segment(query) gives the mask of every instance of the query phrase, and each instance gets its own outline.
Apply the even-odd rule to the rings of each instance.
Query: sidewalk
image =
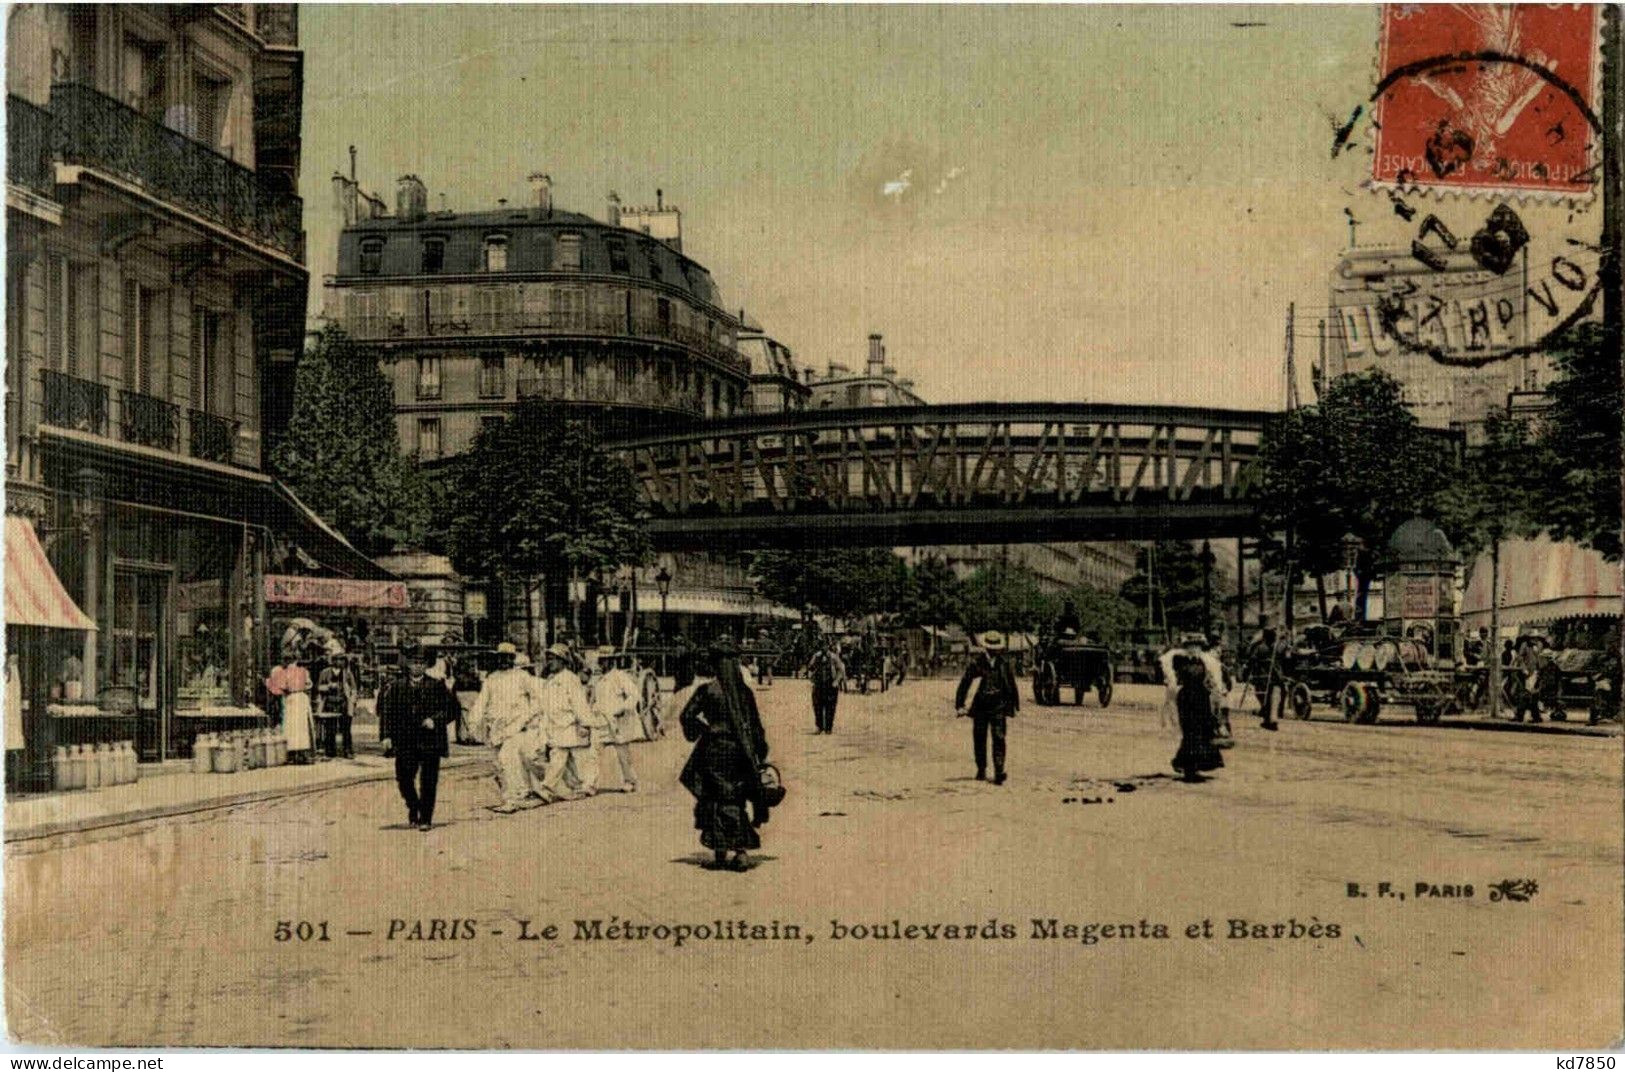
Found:
[[[356,753],[355,759],[320,759],[311,765],[289,765],[225,774],[192,772],[189,760],[141,765],[138,781],[108,788],[29,794],[5,800],[4,841],[10,845],[154,819],[393,778],[393,761],[383,756],[373,723],[354,726]],[[464,766],[484,758],[484,748],[454,745],[442,769]]]

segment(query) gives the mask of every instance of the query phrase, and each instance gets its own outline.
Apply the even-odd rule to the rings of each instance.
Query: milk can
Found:
[[[115,743],[109,743],[104,750],[102,757],[102,785],[107,786],[122,784],[122,763],[118,749],[119,745]]]
[[[139,777],[139,759],[135,749],[133,740],[124,742],[125,778],[126,783],[135,783]]]
[[[85,773],[85,788],[93,789],[101,787],[102,757],[102,747],[100,743],[95,743],[85,757],[84,769]]]
[[[54,788],[58,790],[65,790],[71,788],[69,781],[69,755],[67,747],[59,745],[55,748],[52,766],[52,783]]]
[[[199,734],[193,741],[192,772],[197,773],[206,773],[212,771],[213,734]]]
[[[238,747],[236,742],[228,737],[222,740],[215,750],[213,760],[213,770],[218,773],[232,773],[238,769],[240,760]]]
[[[81,789],[86,787],[86,761],[83,743],[69,747],[67,789]]]
[[[279,732],[272,737],[272,766],[279,766],[286,765],[288,758],[287,738]]]

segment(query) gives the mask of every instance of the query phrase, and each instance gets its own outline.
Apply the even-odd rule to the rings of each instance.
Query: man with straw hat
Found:
[[[987,780],[987,738],[992,737],[993,783],[1002,786],[1007,780],[1005,771],[1007,719],[1014,716],[1019,709],[1019,696],[1013,670],[1006,655],[1007,644],[1003,633],[989,630],[979,638],[979,650],[975,653],[960,682],[955,697],[956,712],[961,717],[970,716],[973,721],[973,748],[977,780]]]
[[[596,792],[598,773],[596,757],[591,746],[591,732],[603,722],[593,710],[582,682],[571,669],[571,651],[565,644],[557,643],[547,649],[539,700],[540,722],[546,738],[548,757],[540,792],[544,801],[552,802],[592,795]]]
[[[512,643],[498,644],[496,653],[499,664],[486,678],[468,714],[469,727],[475,736],[483,740],[490,749],[501,800],[490,809],[506,815],[529,805],[535,789],[525,760],[536,748],[532,726],[540,706],[540,682],[518,665],[517,650]]]
[[[611,644],[596,649],[598,672],[589,689],[590,702],[604,726],[592,730],[592,746],[601,767],[604,746],[612,748],[618,760],[621,781],[619,790],[629,793],[637,791],[638,781],[632,763],[630,743],[644,737],[639,708],[643,696],[638,683],[620,664],[621,656]]]

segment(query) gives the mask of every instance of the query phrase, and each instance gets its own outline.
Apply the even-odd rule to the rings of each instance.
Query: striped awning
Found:
[[[11,515],[5,517],[5,548],[4,571],[5,625],[11,625],[82,630],[94,630],[96,626],[67,594],[47,557],[31,523],[23,517]]]
[[[1619,564],[1606,562],[1599,553],[1576,544],[1539,537],[1531,540],[1514,540],[1503,542],[1500,559],[1500,621],[1503,626],[1544,623],[1570,617],[1617,616],[1625,609],[1625,589]],[[1489,624],[1491,595],[1491,560],[1487,552],[1477,559],[1461,605],[1463,624],[1473,628]]]

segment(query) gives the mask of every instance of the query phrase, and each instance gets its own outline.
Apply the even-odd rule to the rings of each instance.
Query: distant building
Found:
[[[868,351],[866,364],[862,371],[856,372],[846,365],[831,361],[824,376],[813,375],[809,382],[811,393],[810,406],[815,409],[918,405],[925,405],[924,400],[915,392],[913,380],[898,377],[896,369],[886,364],[886,353],[882,334],[871,334],[868,339]]]
[[[795,363],[793,353],[788,347],[767,335],[760,325],[750,321],[741,311],[738,338],[738,349],[749,365],[749,386],[744,409],[753,413],[796,412],[807,408],[812,389]]]
[[[1502,277],[1484,270],[1466,253],[1448,253],[1443,270],[1424,265],[1407,249],[1357,248],[1346,251],[1330,275],[1330,319],[1323,323],[1324,357],[1316,382],[1372,368],[1381,368],[1402,383],[1406,402],[1424,427],[1463,429],[1471,439],[1489,412],[1507,409],[1511,396],[1543,391],[1551,376],[1550,361],[1539,354],[1507,359],[1476,368],[1445,364],[1426,353],[1404,347],[1384,329],[1380,303],[1401,288],[1405,294],[1403,328],[1420,342],[1466,358],[1479,351],[1524,345],[1528,334],[1528,302],[1519,265]]]

